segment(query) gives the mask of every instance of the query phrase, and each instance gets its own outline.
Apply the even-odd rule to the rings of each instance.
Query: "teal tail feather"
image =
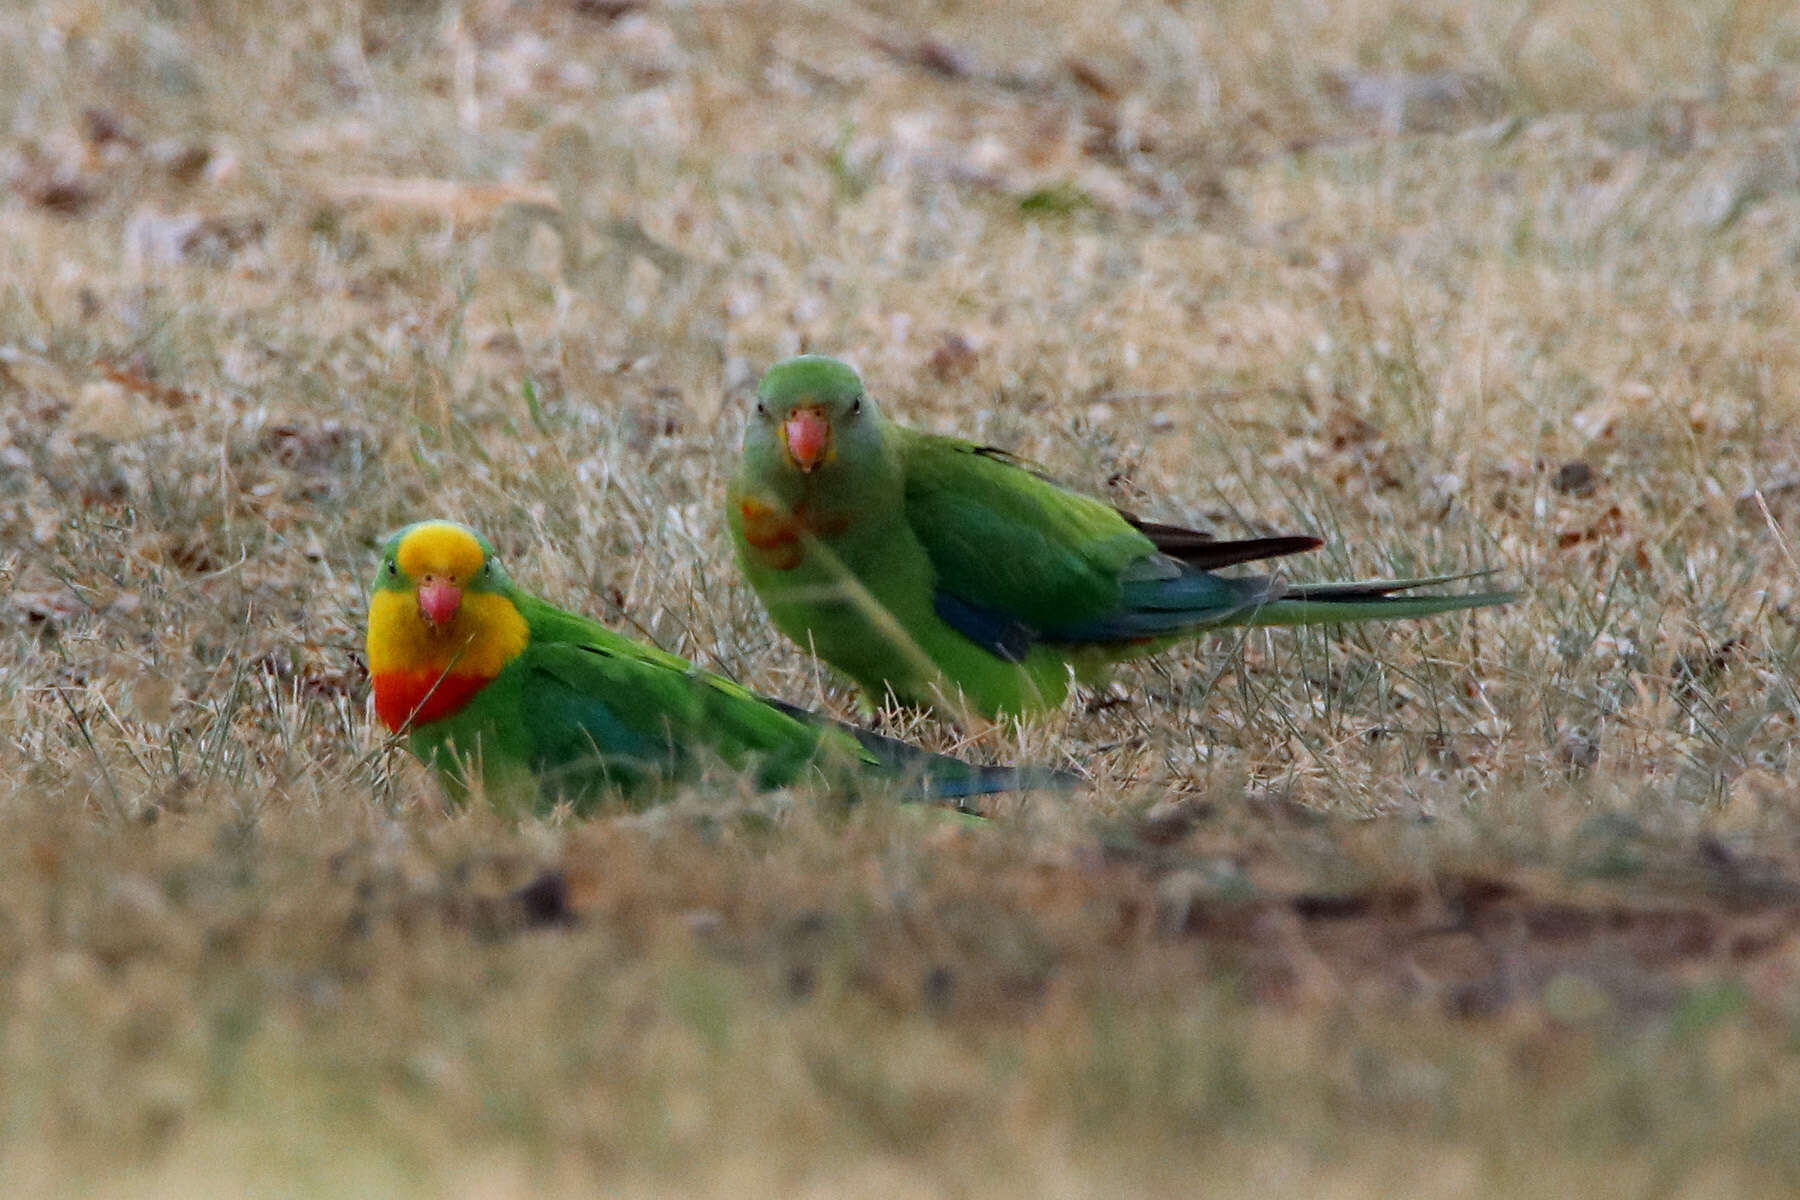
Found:
[[[948,802],[962,808],[960,801],[995,793],[1073,789],[1082,783],[1080,776],[1051,768],[970,764],[960,759],[933,752],[847,724],[844,728],[888,771],[919,788],[926,800]]]
[[[976,765],[937,756],[939,763],[926,764],[920,782],[926,798],[953,803],[971,798],[999,793],[1035,791],[1069,791],[1083,783],[1079,775],[1050,768]],[[959,771],[944,771],[940,763],[954,763]]]
[[[1486,576],[1494,572],[1479,571],[1408,579],[1289,585],[1270,601],[1244,609],[1225,623],[1258,626],[1289,626],[1422,617],[1507,603],[1518,597],[1516,590],[1423,596],[1395,594]]]
[[[828,720],[828,724],[850,735],[870,758],[872,766],[887,775],[907,782],[919,790],[921,800],[946,803],[958,808],[971,807],[961,802],[980,796],[1006,792],[1071,790],[1084,782],[1078,774],[1044,767],[982,765],[935,753],[848,723]],[[825,719],[797,706],[771,699],[767,702],[809,723],[819,723]]]

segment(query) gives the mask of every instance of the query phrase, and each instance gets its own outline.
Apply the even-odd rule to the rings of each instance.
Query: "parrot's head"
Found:
[[[430,520],[405,527],[387,540],[374,586],[377,597],[399,602],[395,607],[410,609],[425,636],[443,638],[476,632],[484,610],[492,610],[491,598],[510,608],[512,585],[488,541],[470,528],[445,520]]]
[[[369,668],[375,687],[378,714],[391,730],[435,720],[454,712],[529,644],[529,627],[517,604],[517,592],[486,539],[466,526],[439,519],[410,524],[386,542],[371,595],[367,644]]]
[[[766,372],[758,389],[756,408],[746,434],[746,451],[778,452],[781,466],[807,474],[841,463],[853,468],[881,453],[882,431],[879,411],[864,389],[861,378],[851,366],[833,358],[807,354],[780,362]]]

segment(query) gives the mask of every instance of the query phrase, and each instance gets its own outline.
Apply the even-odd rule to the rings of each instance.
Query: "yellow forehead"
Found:
[[[478,541],[468,530],[448,522],[428,522],[411,531],[402,541],[397,552],[398,564],[403,572],[415,578],[427,574],[451,576],[460,579],[470,578],[484,566],[485,556]]]

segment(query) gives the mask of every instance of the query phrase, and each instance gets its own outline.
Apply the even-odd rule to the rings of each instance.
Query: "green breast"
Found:
[[[798,561],[788,569],[772,567],[765,556],[739,542],[743,571],[780,631],[854,680],[877,703],[890,691],[903,702],[924,706],[960,690],[976,708],[988,713],[1029,711],[1060,703],[1067,691],[1066,671],[1058,655],[1037,647],[1022,665],[1006,662],[947,625],[934,609],[935,574],[923,548],[904,521],[891,521],[832,538],[806,537]]]

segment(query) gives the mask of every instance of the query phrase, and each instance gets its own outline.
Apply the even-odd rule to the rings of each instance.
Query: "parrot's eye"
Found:
[[[391,577],[397,576],[398,570],[396,562],[391,559],[386,565],[387,574]]]
[[[853,401],[849,410],[851,415],[856,415],[860,413],[862,409],[862,398],[859,394]]]
[[[768,409],[765,403],[759,400],[756,406],[756,414],[765,418],[769,415]]]

